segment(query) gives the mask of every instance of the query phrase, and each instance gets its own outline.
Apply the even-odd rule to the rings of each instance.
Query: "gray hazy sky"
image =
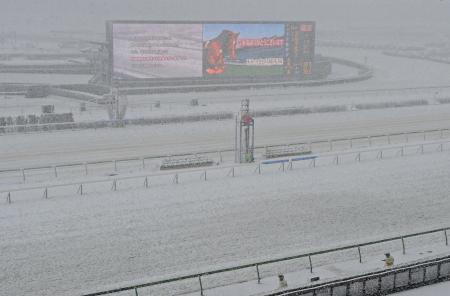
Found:
[[[104,22],[109,19],[177,20],[316,20],[322,29],[345,29],[346,27],[391,26],[406,28],[425,27],[441,28],[444,32],[450,30],[450,0],[0,0],[0,32],[15,30],[22,32],[47,32],[51,30],[92,30],[100,32],[104,31]]]

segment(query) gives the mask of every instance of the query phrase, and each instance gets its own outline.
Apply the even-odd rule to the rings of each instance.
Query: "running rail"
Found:
[[[355,296],[378,295],[384,295],[411,289],[436,283],[448,280],[450,279],[450,256],[447,256],[413,264],[410,264],[384,271],[374,272],[316,285],[266,294],[264,296],[290,296],[313,295],[326,295],[330,296],[351,295]]]
[[[202,277],[210,275],[250,268],[255,268],[258,282],[262,281],[259,271],[259,267],[265,265],[280,262],[303,258],[308,258],[310,265],[310,271],[313,271],[312,257],[317,255],[333,253],[346,250],[357,249],[359,256],[359,262],[362,263],[361,248],[382,243],[396,241],[402,241],[402,246],[403,254],[406,253],[405,239],[415,237],[442,232],[444,237],[446,246],[448,246],[448,235],[447,233],[450,227],[446,227],[427,231],[414,233],[401,236],[396,236],[379,240],[329,249],[308,253],[262,261],[226,268],[207,271],[205,272],[187,275],[157,281],[122,287],[114,289],[85,294],[82,296],[95,296],[112,294],[125,291],[134,291],[136,296],[138,296],[138,289],[146,287],[155,286],[190,279],[198,279],[200,287],[200,294],[203,295]],[[283,292],[280,294],[272,294],[275,295],[303,295],[301,294],[286,294]]]

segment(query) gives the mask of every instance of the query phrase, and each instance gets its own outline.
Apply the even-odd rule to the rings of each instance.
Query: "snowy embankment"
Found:
[[[2,251],[0,257],[2,288],[6,295],[19,293],[23,295],[49,294],[68,295],[78,294],[82,285],[84,291],[91,291],[132,282],[141,282],[166,275],[193,272],[238,264],[242,262],[299,253],[316,249],[401,234],[449,225],[448,180],[450,176],[447,164],[450,160],[449,153],[443,153],[339,166],[242,177],[184,184],[158,186],[148,189],[90,194],[84,197],[75,195],[59,198],[14,203],[0,206],[0,230],[5,238],[0,244]]]

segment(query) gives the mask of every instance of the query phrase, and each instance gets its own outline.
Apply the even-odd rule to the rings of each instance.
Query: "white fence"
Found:
[[[339,165],[358,162],[402,157],[412,155],[450,151],[450,141],[395,146],[335,153],[331,152],[321,154],[264,161],[257,164],[250,164],[230,166],[221,166],[209,168],[182,170],[172,172],[151,174],[135,175],[123,177],[108,177],[76,182],[71,182],[12,188],[0,191],[7,204],[17,201],[23,201],[38,198],[46,199],[51,197],[80,195],[81,196],[91,193],[96,193],[123,190],[128,190],[173,184],[193,182],[203,182],[214,179],[219,179],[227,177],[246,176],[256,174],[283,172],[291,170],[314,168],[320,166]]]
[[[201,155],[213,160],[215,163],[220,163],[234,160],[234,150],[230,148],[219,151],[204,151],[175,155],[149,155],[131,158],[125,158],[86,162],[56,164],[54,165],[22,168],[16,168],[0,170],[0,184],[17,184],[33,182],[45,182],[58,179],[72,178],[89,176],[114,175],[123,172],[136,171],[141,172],[145,171],[149,172],[153,169],[158,169],[162,160],[169,157],[180,157],[196,155]],[[255,150],[255,155],[256,159],[263,159],[266,149],[289,148],[316,153],[320,153],[336,151],[343,151],[351,149],[357,149],[387,145],[404,144],[446,139],[450,139],[450,129],[435,129],[437,130],[415,131],[400,133],[383,134],[343,138],[339,138],[323,140],[314,140],[307,142],[301,142],[279,145],[271,145],[257,146]]]

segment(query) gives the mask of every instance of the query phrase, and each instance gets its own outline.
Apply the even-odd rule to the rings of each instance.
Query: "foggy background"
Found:
[[[100,33],[104,31],[104,21],[111,19],[172,20],[276,20],[284,21],[312,20],[317,22],[319,31],[324,30],[357,30],[383,28],[389,28],[396,31],[409,31],[414,30],[426,34],[432,31],[448,34],[449,24],[450,1],[446,0],[277,0],[133,0],[129,1],[117,0],[2,0],[0,12],[0,32],[13,30],[19,33],[46,33],[52,30],[85,30]]]
[[[380,239],[449,226],[450,122],[450,0],[0,0],[0,222],[0,269],[1,295],[75,295],[185,274]],[[111,47],[89,41],[106,42],[105,22],[109,20],[178,21],[262,21],[291,22],[314,21],[316,25],[316,60],[323,75],[315,87],[274,87],[280,80],[270,80],[266,88],[237,89],[227,81],[213,92],[205,91],[215,80],[167,80],[167,93],[160,93],[160,80],[117,83],[130,93],[122,96],[108,80],[113,64],[109,57]],[[237,138],[235,116],[242,104],[242,99],[251,99],[250,111],[256,113],[256,166],[236,164]],[[314,165],[304,162],[285,170],[280,164],[264,165],[261,175],[256,170],[269,154],[291,158],[293,146],[297,155],[313,153]],[[443,236],[439,233],[434,240],[407,242],[407,248],[420,246],[420,255],[429,256],[429,244],[442,243]],[[242,281],[239,273],[208,282],[209,286]],[[194,170],[175,169],[174,175],[161,171],[177,161],[188,163]],[[348,277],[348,271],[331,265],[325,276]],[[363,250],[363,256],[381,265],[382,252]],[[277,275],[285,266],[268,266],[266,275]],[[328,264],[344,259],[344,252]],[[391,251],[402,252],[399,242]],[[203,66],[202,56],[198,56],[198,66]],[[210,170],[198,157],[213,166]]]

